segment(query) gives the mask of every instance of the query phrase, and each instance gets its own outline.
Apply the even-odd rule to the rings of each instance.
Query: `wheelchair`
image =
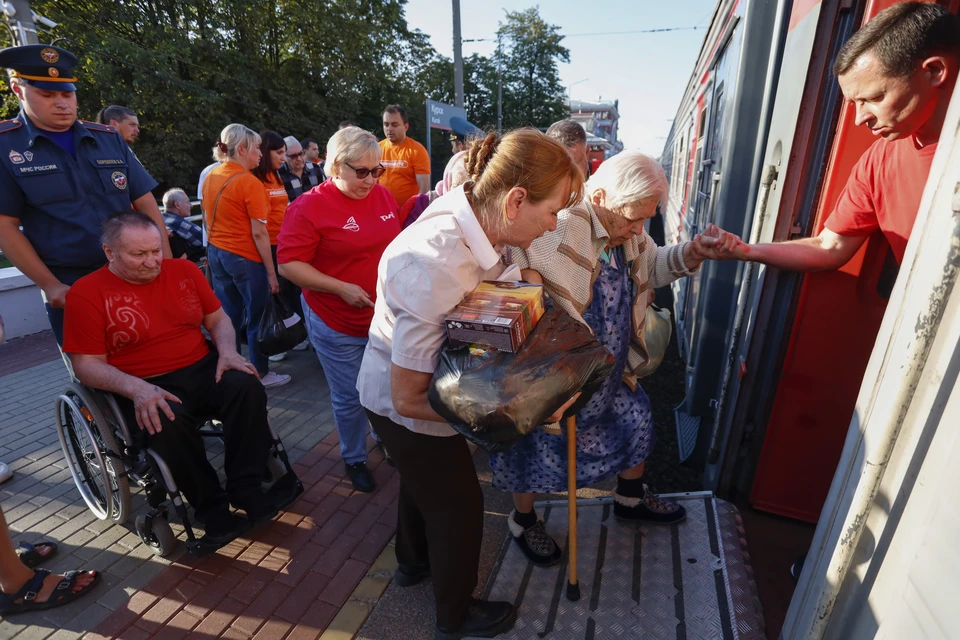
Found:
[[[138,446],[113,394],[84,386],[74,378],[55,401],[57,431],[70,473],[85,503],[97,518],[124,525],[131,514],[131,482],[145,492],[150,510],[135,519],[135,530],[140,538],[155,555],[168,556],[175,550],[178,541],[168,521],[168,509],[165,503],[168,495],[186,532],[188,552],[197,556],[205,553],[192,529],[186,505],[167,465],[159,455],[148,447]],[[265,470],[271,484],[293,470],[287,454],[275,430],[269,425],[272,443]],[[202,437],[222,438],[223,434],[215,422],[207,421],[199,428]],[[303,492],[302,484],[297,478],[295,496]]]

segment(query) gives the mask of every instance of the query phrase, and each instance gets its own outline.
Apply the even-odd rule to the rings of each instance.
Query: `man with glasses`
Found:
[[[287,193],[289,202],[293,202],[302,194],[323,182],[325,178],[319,166],[311,162],[306,162],[303,148],[298,140],[293,136],[288,136],[283,140],[286,144],[286,160],[280,168],[279,173]]]

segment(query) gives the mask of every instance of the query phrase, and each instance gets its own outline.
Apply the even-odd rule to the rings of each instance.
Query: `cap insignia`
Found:
[[[49,67],[48,72],[49,76],[54,78],[59,77],[59,70],[54,67]]]
[[[44,48],[40,53],[43,60],[49,64],[55,64],[59,59],[59,53],[55,49],[51,48]]]

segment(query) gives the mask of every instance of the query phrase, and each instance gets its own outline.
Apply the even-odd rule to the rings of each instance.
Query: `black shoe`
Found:
[[[375,483],[372,476],[366,466],[365,462],[360,462],[352,464],[345,464],[346,472],[354,487],[358,491],[366,493],[371,493],[375,488]]]
[[[434,640],[455,640],[475,637],[492,638],[513,628],[517,617],[517,611],[513,604],[505,601],[490,601],[474,599],[468,610],[463,623],[456,629],[450,629],[436,625]]]
[[[644,484],[645,494],[643,498],[635,498],[624,496],[614,490],[614,513],[617,518],[628,521],[661,524],[673,524],[684,520],[686,516],[686,509],[675,502],[658,498]]]
[[[508,525],[513,538],[530,562],[538,566],[551,566],[560,562],[562,554],[558,545],[546,531],[539,517],[535,525],[525,528],[514,520],[515,510],[510,513],[508,520]]]
[[[414,586],[430,576],[431,572],[429,564],[399,564],[394,576],[394,583],[403,588]]]
[[[234,502],[234,506],[245,511],[247,518],[252,526],[271,520],[277,515],[279,511],[273,500],[261,491],[247,496]]]
[[[250,529],[251,522],[226,510],[207,517],[203,523],[206,532],[198,541],[202,548],[209,550],[218,549],[232,541]]]

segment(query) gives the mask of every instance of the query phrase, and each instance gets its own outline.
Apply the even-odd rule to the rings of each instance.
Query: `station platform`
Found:
[[[325,379],[313,352],[295,352],[273,368],[294,377],[289,385],[268,391],[271,417],[308,491],[271,523],[206,558],[195,559],[181,551],[167,559],[153,556],[136,535],[131,524],[119,526],[97,520],[84,504],[66,469],[53,424],[53,400],[68,380],[49,332],[0,345],[0,456],[15,472],[14,478],[0,487],[0,501],[15,540],[56,539],[61,552],[45,566],[55,571],[94,567],[104,576],[95,592],[65,607],[0,619],[0,639],[30,640],[185,638],[368,640],[433,638],[433,598],[431,581],[403,590],[391,581],[396,564],[392,544],[399,477],[372,448],[370,462],[379,489],[373,494],[358,494],[344,478]],[[691,579],[717,571],[716,554],[708,536],[695,544],[687,541],[693,517],[673,531],[630,530],[602,516],[612,483],[580,490],[581,601],[570,610],[561,592],[550,631],[546,630],[558,583],[566,581],[559,569],[530,571],[525,590],[516,588],[528,571],[506,531],[511,497],[492,488],[487,456],[479,450],[473,458],[485,497],[484,538],[477,595],[512,598],[521,605],[521,621],[511,638],[586,638],[591,618],[594,638],[610,637],[610,619],[633,626],[619,638],[701,638],[698,628],[725,629],[719,604],[707,615],[696,608],[701,598]],[[754,562],[767,619],[766,637],[775,637],[792,588],[781,560],[810,541],[807,532],[791,538],[792,525],[774,522],[780,529],[765,526],[762,515],[744,513],[748,541],[770,562]],[[675,444],[663,437],[648,464],[648,475],[657,488],[696,489],[695,474],[676,465]],[[717,500],[714,525],[732,517],[731,534],[715,541],[736,556],[744,541],[734,512]],[[564,495],[545,495],[550,530],[563,542],[566,524]],[[744,618],[739,612],[729,619],[737,633],[715,637],[751,637],[760,617]],[[727,604],[745,603],[749,614],[756,605],[754,592],[733,582]],[[635,574],[639,557],[641,594],[661,598],[649,615],[637,607]],[[715,577],[702,583],[714,602],[721,602]],[[222,446],[208,444],[214,466],[222,466]],[[675,543],[679,543],[680,590],[674,581]],[[668,417],[672,400],[668,397],[653,409]],[[142,494],[134,494],[134,516],[146,507]],[[686,496],[687,500],[706,506],[707,496]],[[605,550],[600,554],[599,536],[606,529]],[[648,572],[662,562],[662,578]],[[677,616],[678,594],[682,596],[683,616]],[[639,538],[641,554],[631,556]],[[174,531],[183,539],[182,529],[174,522]]]

